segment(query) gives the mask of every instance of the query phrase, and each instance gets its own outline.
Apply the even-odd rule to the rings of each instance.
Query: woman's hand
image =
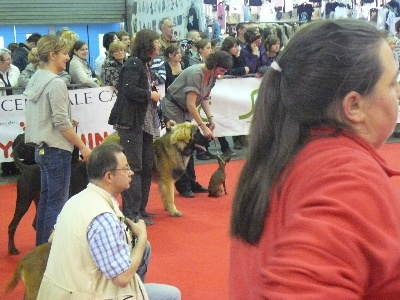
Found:
[[[91,153],[91,151],[88,147],[84,146],[86,147],[79,149],[81,154],[83,158],[82,161],[85,162],[86,162],[89,157]]]
[[[215,121],[214,120],[214,116],[213,118],[212,116],[208,118],[208,123],[207,127],[212,131],[215,129],[216,125]]]
[[[252,50],[252,53],[255,55],[260,56],[260,52],[259,48],[256,43],[251,43],[250,46]]]
[[[210,139],[214,139],[215,138],[211,130],[205,125],[207,124],[202,123],[200,127],[201,130],[203,135],[208,138]]]

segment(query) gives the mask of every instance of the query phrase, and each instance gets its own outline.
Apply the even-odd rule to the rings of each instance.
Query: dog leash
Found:
[[[216,153],[218,158],[222,159],[219,153],[216,142],[216,141],[215,137],[213,140],[214,144],[214,149],[215,147]]]

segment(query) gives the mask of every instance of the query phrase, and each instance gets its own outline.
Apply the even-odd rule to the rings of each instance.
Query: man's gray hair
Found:
[[[4,61],[4,56],[5,54],[9,54],[11,57],[11,51],[5,48],[1,48],[0,51],[0,60],[3,61]]]
[[[165,21],[168,20],[172,21],[171,20],[171,19],[167,17],[162,18],[159,22],[159,29],[162,30],[162,26],[163,26]]]

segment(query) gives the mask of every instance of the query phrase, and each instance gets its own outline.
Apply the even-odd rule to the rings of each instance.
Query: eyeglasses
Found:
[[[131,171],[133,172],[128,164],[125,168],[119,168],[109,170],[111,171],[117,171],[122,170],[120,171],[125,171],[125,173],[129,173]]]

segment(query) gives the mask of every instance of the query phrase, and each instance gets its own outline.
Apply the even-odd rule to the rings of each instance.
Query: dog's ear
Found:
[[[113,132],[113,133],[109,135],[103,139],[102,143],[107,143],[111,142],[119,144],[120,142],[120,138],[117,132]]]
[[[188,144],[191,138],[191,124],[187,122],[176,125],[172,129],[171,136],[170,140],[171,144],[176,144],[179,142],[183,142],[187,144]]]
[[[222,155],[221,159],[226,163],[228,163],[230,161],[231,157],[230,155]]]

